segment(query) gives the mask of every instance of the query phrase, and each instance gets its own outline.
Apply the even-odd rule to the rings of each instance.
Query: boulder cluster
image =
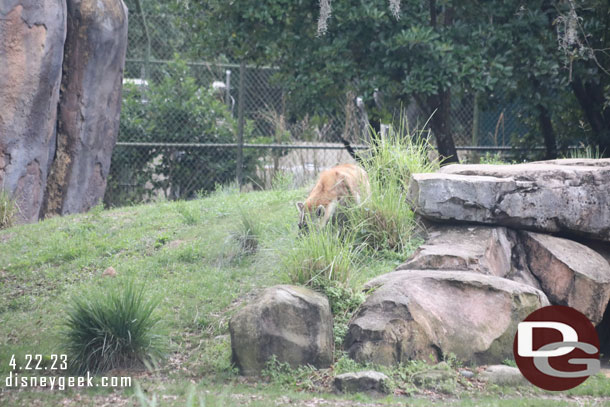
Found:
[[[570,306],[584,314],[598,329],[603,354],[610,342],[610,167],[610,160],[571,159],[512,165],[452,165],[444,167],[437,173],[411,175],[408,201],[425,225],[427,239],[406,262],[393,271],[369,281],[364,288],[371,293],[353,316],[343,345],[349,356],[357,361],[391,365],[412,359],[439,360],[450,354],[467,363],[492,365],[511,358],[516,325],[535,310],[549,304]],[[237,313],[230,324],[234,359],[245,374],[256,373],[273,354],[292,364],[330,365],[332,357],[332,322],[327,302],[314,293],[305,294],[305,289],[272,287],[255,303]],[[290,309],[285,309],[287,301],[293,303]]]

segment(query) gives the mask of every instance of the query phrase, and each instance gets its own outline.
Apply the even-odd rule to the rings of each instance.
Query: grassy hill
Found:
[[[411,394],[410,405],[429,405],[434,398],[449,405],[574,405],[608,403],[610,399],[598,397],[610,394],[610,380],[600,375],[574,390],[570,399],[531,389],[474,388],[458,378],[447,388],[430,390],[406,387],[394,396],[372,398],[363,395],[343,396],[328,394],[333,373],[350,362],[338,352],[334,369],[290,371],[279,366],[263,379],[247,380],[239,377],[231,365],[227,323],[233,312],[262,287],[291,282],[284,265],[284,257],[293,250],[297,241],[297,215],[294,203],[306,194],[305,190],[280,189],[242,194],[231,188],[221,190],[208,197],[187,202],[167,202],[108,210],[98,207],[85,214],[50,219],[37,224],[17,226],[0,231],[0,370],[0,405],[30,406],[63,405],[85,406],[120,405],[220,406],[239,405],[263,406],[276,405],[405,405],[405,394]],[[122,284],[133,280],[145,286],[147,297],[160,300],[155,314],[161,318],[160,332],[166,340],[167,357],[156,370],[117,370],[109,372],[105,376],[131,376],[135,382],[128,388],[101,388],[54,390],[6,388],[4,380],[13,370],[9,363],[13,356],[22,362],[27,354],[60,355],[65,349],[62,333],[71,299],[102,292],[113,284]],[[361,284],[374,276],[391,270],[400,262],[398,257],[360,254],[348,284],[356,293]],[[244,219],[251,219],[257,227],[258,249],[252,253],[242,247],[239,237],[244,235]],[[406,376],[426,365],[419,362],[395,371],[396,377]],[[114,278],[101,275],[110,266],[118,273]],[[18,374],[30,375],[35,373],[21,369]]]

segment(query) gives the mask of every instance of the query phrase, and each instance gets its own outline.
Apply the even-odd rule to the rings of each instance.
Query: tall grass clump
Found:
[[[0,230],[11,227],[14,223],[16,219],[18,212],[18,207],[15,199],[10,196],[8,192],[3,189],[0,189]]]
[[[295,245],[283,258],[283,265],[293,283],[311,286],[315,288],[323,287],[327,281],[331,281],[343,284],[347,284],[353,271],[357,266],[358,246],[356,248],[355,235],[349,231],[343,230],[330,223],[324,227],[311,227],[308,232],[302,235],[296,240]]]
[[[243,254],[252,254],[257,251],[262,232],[262,224],[257,220],[256,216],[251,213],[241,210],[240,213],[240,222],[236,231],[232,235],[239,245],[240,249]]]
[[[78,296],[73,297],[68,307],[64,335],[65,343],[70,360],[69,367],[79,374],[89,371],[94,374],[117,368],[126,368],[147,366],[153,364],[163,355],[163,337],[155,332],[159,325],[159,318],[153,314],[159,301],[146,298],[144,287],[131,282],[120,284],[108,284],[101,290],[83,292]]]
[[[360,205],[346,211],[350,227],[354,232],[356,241],[377,252],[391,252],[401,254],[410,249],[412,236],[417,226],[414,217],[414,213],[407,203],[407,197],[410,175],[416,173],[431,172],[439,169],[439,161],[429,158],[432,148],[428,141],[428,132],[421,130],[410,132],[406,120],[401,119],[398,128],[391,127],[387,134],[377,136],[378,143],[372,145],[369,155],[363,158],[362,163],[369,176],[372,196]]]

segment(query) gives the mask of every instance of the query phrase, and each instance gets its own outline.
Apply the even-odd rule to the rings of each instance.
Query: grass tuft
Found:
[[[84,292],[78,297],[73,297],[67,313],[67,319],[65,323],[65,341],[68,353],[71,359],[70,367],[80,374],[89,371],[95,374],[118,368],[126,368],[144,366],[155,363],[162,354],[162,337],[154,332],[160,320],[153,313],[159,302],[145,298],[144,287],[131,282],[124,284],[111,284],[103,290]]]
[[[239,245],[241,252],[246,255],[255,253],[257,252],[262,232],[262,226],[259,221],[256,220],[256,216],[249,212],[240,209],[240,221],[238,230],[233,233],[233,237]]]
[[[410,176],[415,173],[430,172],[439,169],[439,161],[429,158],[432,149],[425,131],[421,130],[410,132],[404,119],[397,129],[391,128],[387,134],[378,136],[378,143],[372,146],[369,157],[364,159],[363,165],[369,176],[371,187],[371,197],[362,204],[346,211],[350,227],[354,231],[356,242],[364,244],[375,252],[404,255],[411,247],[411,239],[417,227],[413,212],[407,203],[407,196]]]
[[[284,268],[293,283],[315,287],[320,286],[323,281],[335,281],[343,284],[347,284],[353,272],[357,267],[357,256],[359,249],[355,243],[355,235],[349,231],[343,230],[330,223],[325,227],[321,228],[311,227],[308,233],[304,234],[295,242],[295,246],[284,255],[283,260]]]
[[[0,189],[0,230],[11,227],[16,220],[17,215],[19,210],[15,199],[12,198],[6,190]]]

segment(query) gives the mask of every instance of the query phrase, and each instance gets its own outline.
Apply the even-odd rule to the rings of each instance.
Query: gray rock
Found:
[[[610,167],[604,163],[597,165],[559,165],[552,163],[505,165],[447,165],[437,173],[427,174],[414,174],[410,180],[409,199],[418,214],[433,220],[454,220],[499,225],[545,232],[563,232],[610,242]]]
[[[512,344],[518,323],[533,311],[549,304],[544,293],[528,285],[493,276],[464,271],[414,270],[401,270],[383,275],[368,283],[368,287],[378,287],[359,308],[349,325],[345,346],[350,356],[357,361],[392,365],[411,359],[429,360],[430,355],[438,360],[444,355],[453,353],[462,361],[479,364],[498,363],[512,356]]]
[[[346,373],[335,376],[334,385],[337,390],[341,392],[351,393],[364,392],[371,392],[388,393],[390,389],[388,385],[389,379],[385,374],[375,371],[362,371],[360,372]]]
[[[281,362],[288,363],[294,367],[308,364],[320,368],[329,367],[332,361],[334,343],[333,338],[333,322],[329,302],[325,296],[303,287],[282,285],[266,288],[254,301],[237,312],[231,319],[229,323],[233,361],[243,375],[256,375],[265,367],[265,363],[274,355]]]
[[[54,138],[66,32],[66,5],[64,0],[3,0],[0,4],[0,95],[0,186],[16,198],[20,209],[18,222],[32,222],[38,219],[45,189],[49,163],[54,154],[55,143]]]
[[[542,289],[553,304],[566,305],[574,308],[581,312],[595,324],[600,322],[610,299],[610,265],[603,256],[590,248],[577,242],[544,234],[529,232],[519,232],[526,252],[528,264],[531,271],[540,282]]]
[[[502,227],[474,226],[445,226],[439,225],[429,229],[427,242],[418,248],[411,258],[397,268],[397,270],[433,269],[438,270],[458,270],[471,271],[503,277],[510,273],[511,267],[511,244],[508,238],[506,228]]]
[[[504,365],[492,365],[486,367],[486,369],[479,373],[478,378],[483,381],[500,386],[519,386],[526,385],[529,383],[521,373],[518,368]]]
[[[459,374],[463,377],[467,379],[471,379],[475,376],[474,372],[473,372],[469,370],[461,369],[463,370],[459,370]]]
[[[62,95],[58,111],[57,136],[57,150],[51,167],[44,199],[42,216],[74,213],[86,211],[101,201],[105,191],[111,156],[118,135],[123,73],[127,43],[127,10],[122,0],[100,0],[96,1],[68,0],[68,34],[65,45],[64,72],[61,85]]]

